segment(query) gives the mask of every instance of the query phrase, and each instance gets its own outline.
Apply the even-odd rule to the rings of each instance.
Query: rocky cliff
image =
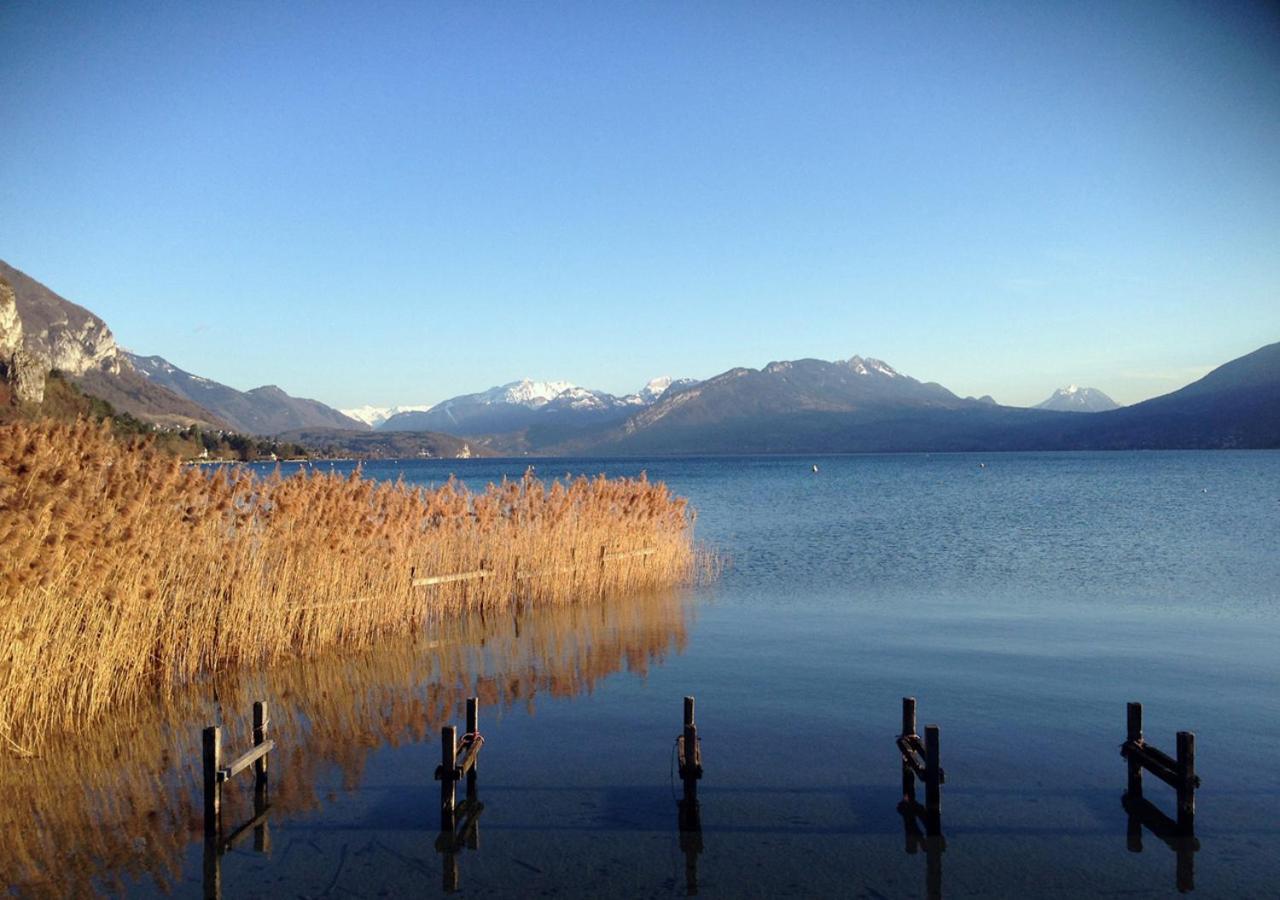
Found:
[[[88,394],[106,400],[119,410],[152,422],[171,425],[197,424],[230,429],[220,418],[191,401],[151,383],[133,369],[105,322],[88,310],[65,299],[26,274],[0,260],[0,280],[9,285],[11,305],[0,300],[0,343],[21,343],[21,349],[14,351],[18,363],[6,366],[7,381],[16,398],[41,402],[46,374],[57,369]],[[0,365],[6,357],[0,350]]]
[[[57,369],[70,376],[77,377],[94,370],[118,375],[122,367],[121,355],[111,332],[104,321],[89,311],[63,298],[22,272],[0,261],[0,277],[9,283],[14,289],[17,311],[22,323],[23,343],[28,353],[45,369]]]
[[[43,400],[44,386],[46,369],[35,360],[25,348],[23,323],[18,311],[15,291],[7,281],[0,279],[0,380],[18,401],[38,403]]]

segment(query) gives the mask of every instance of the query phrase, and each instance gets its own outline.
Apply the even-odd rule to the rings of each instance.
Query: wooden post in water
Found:
[[[218,772],[222,765],[221,750],[221,729],[217,726],[211,726],[204,729],[202,734],[203,758],[204,827],[206,838],[218,838],[221,830],[221,784],[218,778]]]
[[[925,784],[927,823],[928,833],[935,834],[940,833],[940,822],[941,800],[940,788],[941,780],[939,727],[935,725],[925,725],[925,748],[926,752],[925,769]]]
[[[1177,790],[1177,827],[1181,834],[1188,835],[1194,832],[1196,774],[1195,769],[1195,736],[1193,732],[1179,731],[1176,736],[1176,757],[1179,779]]]
[[[916,699],[912,697],[903,697],[902,702],[902,736],[907,737],[916,735]],[[902,799],[906,802],[914,804],[916,800],[916,782],[915,773],[904,756],[902,763]]]
[[[457,747],[455,726],[450,725],[442,727],[441,736],[441,746],[442,752],[440,769],[438,773],[441,783],[440,805],[441,819],[440,829],[444,832],[452,833],[455,827],[455,795]]]
[[[1127,741],[1136,744],[1141,744],[1143,740],[1143,713],[1142,704],[1138,702],[1128,702],[1127,707]],[[1135,755],[1131,755],[1127,758],[1128,778],[1127,792],[1134,800],[1143,799],[1143,777],[1141,761]]]
[[[602,543],[599,553],[599,595],[604,597],[605,591],[606,555],[606,546]]]
[[[267,716],[267,706],[266,701],[260,700],[253,703],[253,743],[256,748],[266,742],[269,720]],[[268,784],[268,754],[264,754],[254,761],[255,790],[259,792],[265,792]]]
[[[473,743],[479,739],[478,722],[478,697],[471,697],[466,700],[466,733]],[[466,796],[468,801],[475,802],[477,793],[477,780],[478,758],[473,749],[473,760],[467,774],[466,789]]]
[[[695,698],[687,695],[684,699],[683,714],[683,756],[681,773],[685,799],[689,801],[696,801],[696,791],[697,779],[700,775],[698,768],[700,763],[697,744],[697,731],[695,721]]]

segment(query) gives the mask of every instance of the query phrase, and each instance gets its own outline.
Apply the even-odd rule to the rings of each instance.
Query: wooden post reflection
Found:
[[[1135,798],[1126,793],[1122,799],[1122,805],[1128,815],[1127,830],[1127,846],[1130,852],[1143,853],[1143,829],[1149,830],[1176,853],[1175,885],[1180,894],[1194,891],[1194,856],[1201,846],[1193,831],[1189,832],[1180,827],[1177,821],[1161,811],[1149,801],[1139,797]]]

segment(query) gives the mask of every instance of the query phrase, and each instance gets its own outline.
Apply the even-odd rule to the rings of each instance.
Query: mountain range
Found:
[[[368,426],[316,401],[292,397],[276,386],[266,386],[243,392],[184,371],[158,356],[139,356],[120,347],[105,322],[88,310],[68,300],[1,260],[0,282],[8,284],[16,317],[12,320],[0,313],[0,331],[20,343],[24,351],[24,369],[32,383],[43,384],[45,372],[57,370],[88,394],[107,401],[118,410],[160,425],[192,425],[256,435],[274,435],[301,428],[339,428],[364,429]],[[27,394],[38,403],[40,390],[32,388]]]
[[[274,384],[242,391],[182,370],[159,356],[141,356],[123,350],[124,356],[136,371],[151,382],[210,411],[237,431],[248,434],[273,435],[305,428],[327,428],[366,430],[369,426],[315,400],[292,397]]]
[[[361,408],[343,412],[270,386],[240,391],[183,370],[159,356],[140,356],[121,349],[103,320],[0,261],[0,402],[31,402],[48,371],[58,369],[84,391],[142,419],[165,425],[194,424],[261,435],[287,436],[366,455],[628,455],[1072,449],[1280,447],[1280,344],[1271,344],[1220,367],[1178,391],[1121,409],[1098,389],[1067,387],[1032,409],[1002,406],[990,398],[961,398],[937,383],[920,381],[875,358],[858,356],[836,361],[806,359],[772,362],[760,369],[736,367],[704,381],[655,379],[635,393],[619,396],[565,382],[523,380],[450,399],[426,408]]]

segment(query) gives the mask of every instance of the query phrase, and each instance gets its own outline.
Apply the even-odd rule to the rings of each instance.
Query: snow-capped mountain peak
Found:
[[[410,405],[380,406],[366,405],[355,408],[339,410],[342,414],[367,424],[372,428],[376,428],[392,416],[407,412],[422,412],[432,408],[428,405]]]
[[[1072,384],[1065,388],[1059,388],[1047,399],[1034,408],[1057,411],[1084,412],[1102,412],[1118,408],[1118,404],[1107,395],[1098,389]]]
[[[672,386],[680,387],[694,383],[695,379],[683,378],[676,379],[669,376],[659,376],[648,381],[642,389],[635,393],[619,398],[621,403],[630,406],[645,407],[653,404]]]
[[[535,408],[542,406],[567,391],[574,390],[584,390],[567,381],[534,381],[528,378],[492,388],[482,393],[478,398],[479,402],[486,404],[504,403]]]
[[[847,364],[857,375],[866,375],[877,374],[892,378],[899,377],[899,373],[885,362],[874,358],[865,358],[855,355],[849,359]]]

